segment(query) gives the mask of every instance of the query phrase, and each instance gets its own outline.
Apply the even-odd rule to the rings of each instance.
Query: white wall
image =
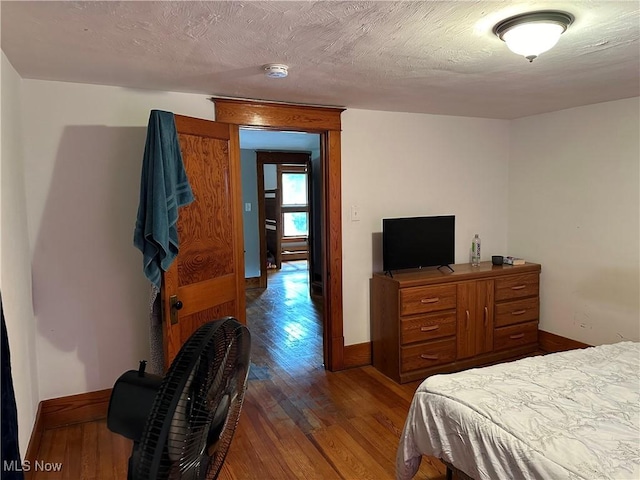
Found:
[[[149,285],[143,274],[141,253],[133,247],[132,238],[138,202],[141,164],[150,109],[162,109],[199,118],[213,118],[213,105],[205,96],[135,90],[123,88],[31,80],[23,80],[23,118],[27,209],[33,278],[33,296],[36,321],[40,400],[110,387],[121,373],[136,366],[139,359],[148,358],[148,307]]]
[[[543,242],[556,236],[553,229],[562,228],[563,209],[553,213],[549,226],[538,223],[540,234],[532,236],[525,218],[532,219],[558,207],[558,202],[530,201],[544,191],[546,197],[564,198],[558,168],[551,158],[568,161],[577,149],[590,168],[565,176],[565,181],[587,173],[608,187],[609,193],[597,187],[597,197],[613,195],[617,200],[605,199],[607,215],[601,214],[597,203],[589,207],[600,214],[598,222],[610,221],[613,205],[623,205],[622,219],[615,220],[612,257],[605,268],[590,271],[629,279],[629,288],[633,288],[633,267],[623,267],[619,257],[635,262],[635,315],[637,320],[638,209],[637,124],[637,101],[590,107],[512,122],[482,119],[355,110],[343,113],[342,154],[344,324],[345,345],[369,341],[369,277],[382,264],[377,246],[382,218],[390,216],[456,214],[456,262],[467,262],[472,234],[479,233],[483,242],[483,259],[507,250],[507,213],[513,226],[509,231],[510,252],[543,263],[543,329],[570,336],[559,317],[548,315],[563,300],[551,293],[552,279],[565,269],[581,267],[575,258],[561,269],[552,268],[555,250]],[[141,269],[141,255],[131,243],[137,205],[141,164],[149,110],[157,108],[201,118],[213,118],[213,106],[204,96],[32,80],[21,80],[22,110],[11,114],[11,122],[22,114],[27,229],[22,244],[29,238],[33,277],[36,339],[37,360],[39,400],[110,387],[120,374],[148,355],[147,311],[148,285]],[[597,295],[620,296],[618,307],[631,302],[629,293],[608,290],[608,283],[598,282]],[[594,295],[593,275],[584,275],[575,283]],[[570,123],[577,129],[555,139],[553,132]],[[350,205],[358,205],[361,221],[350,222]],[[625,172],[617,175],[599,165],[619,165]],[[510,151],[513,158],[510,191],[507,176]],[[582,215],[585,210],[575,207],[567,214]],[[584,196],[586,186],[575,186],[575,191]],[[629,311],[615,313],[629,321]],[[3,217],[3,253],[6,249]],[[588,112],[593,126],[583,118]],[[601,300],[598,309],[611,302]]]
[[[482,241],[482,259],[487,260],[493,254],[505,252],[507,242],[507,174],[509,150],[509,121],[499,120],[371,111],[349,109],[342,114],[342,195],[344,330],[345,346],[370,341],[369,314],[369,280],[373,271],[381,271],[380,237],[382,218],[389,217],[452,214],[456,215],[456,263],[469,263],[469,251],[473,234],[478,232]],[[351,221],[351,206],[358,206],[360,221]]]
[[[511,129],[511,156],[509,172],[509,220],[508,245],[511,253],[542,264],[541,287],[541,329],[590,344],[612,343],[623,339],[640,340],[640,255],[639,221],[640,213],[640,100],[635,98],[582,107],[514,120]]]
[[[25,455],[32,428],[39,399],[38,377],[36,366],[36,328],[32,303],[31,274],[27,221],[25,183],[25,175],[23,167],[23,133],[21,127],[21,100],[23,95],[20,78],[2,52],[1,65],[1,208],[0,235],[2,245],[0,256],[0,277],[3,305],[9,341],[12,369],[12,375],[17,406],[21,455]]]

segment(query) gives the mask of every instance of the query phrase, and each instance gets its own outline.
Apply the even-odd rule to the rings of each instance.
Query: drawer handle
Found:
[[[524,333],[521,333],[517,334],[513,334],[512,336],[511,334],[509,338],[513,340],[519,339],[524,337],[525,335]]]
[[[433,331],[439,329],[440,325],[435,325],[431,326],[423,326],[420,328],[421,332],[428,332]]]
[[[521,315],[525,313],[526,313],[527,310],[525,309],[520,309],[522,310],[517,310],[512,312],[512,315],[517,316],[517,315]]]
[[[486,327],[488,323],[488,308],[486,305],[484,308],[484,326]]]
[[[525,285],[516,285],[518,286],[514,286],[513,285],[512,290],[520,290],[525,288],[527,286]]]
[[[425,298],[420,301],[423,304],[431,304],[439,302],[439,297],[433,297],[431,298]]]
[[[429,360],[436,361],[439,359],[439,355],[433,355],[421,354],[420,357],[421,358],[425,360]]]
[[[469,330],[470,317],[470,313],[469,310],[466,310],[466,330]]]

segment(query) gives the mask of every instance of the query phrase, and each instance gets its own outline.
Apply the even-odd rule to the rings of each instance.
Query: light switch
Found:
[[[351,221],[354,222],[360,221],[360,210],[358,206],[356,205],[352,205],[351,208]]]
[[[245,211],[247,212],[251,212],[252,206],[252,204],[250,203],[245,203]]]

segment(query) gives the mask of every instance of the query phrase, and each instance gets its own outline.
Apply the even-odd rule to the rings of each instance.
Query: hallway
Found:
[[[247,325],[252,335],[252,365],[251,378],[260,378],[269,369],[283,369],[293,376],[302,375],[317,369],[323,369],[322,336],[322,310],[321,299],[311,298],[309,294],[309,275],[306,261],[283,262],[281,270],[268,270],[268,286],[267,290],[257,289],[247,290]]]

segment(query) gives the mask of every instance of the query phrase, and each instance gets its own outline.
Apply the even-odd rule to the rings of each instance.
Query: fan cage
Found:
[[[188,340],[179,351],[158,391],[139,446],[139,461],[133,466],[135,473],[133,480],[216,479],[225,458],[238,422],[244,396],[249,367],[250,337],[247,328],[230,317],[202,325]],[[228,410],[223,410],[222,425],[212,425],[219,405],[225,406],[228,401]],[[219,431],[215,438],[209,438],[213,430]]]

